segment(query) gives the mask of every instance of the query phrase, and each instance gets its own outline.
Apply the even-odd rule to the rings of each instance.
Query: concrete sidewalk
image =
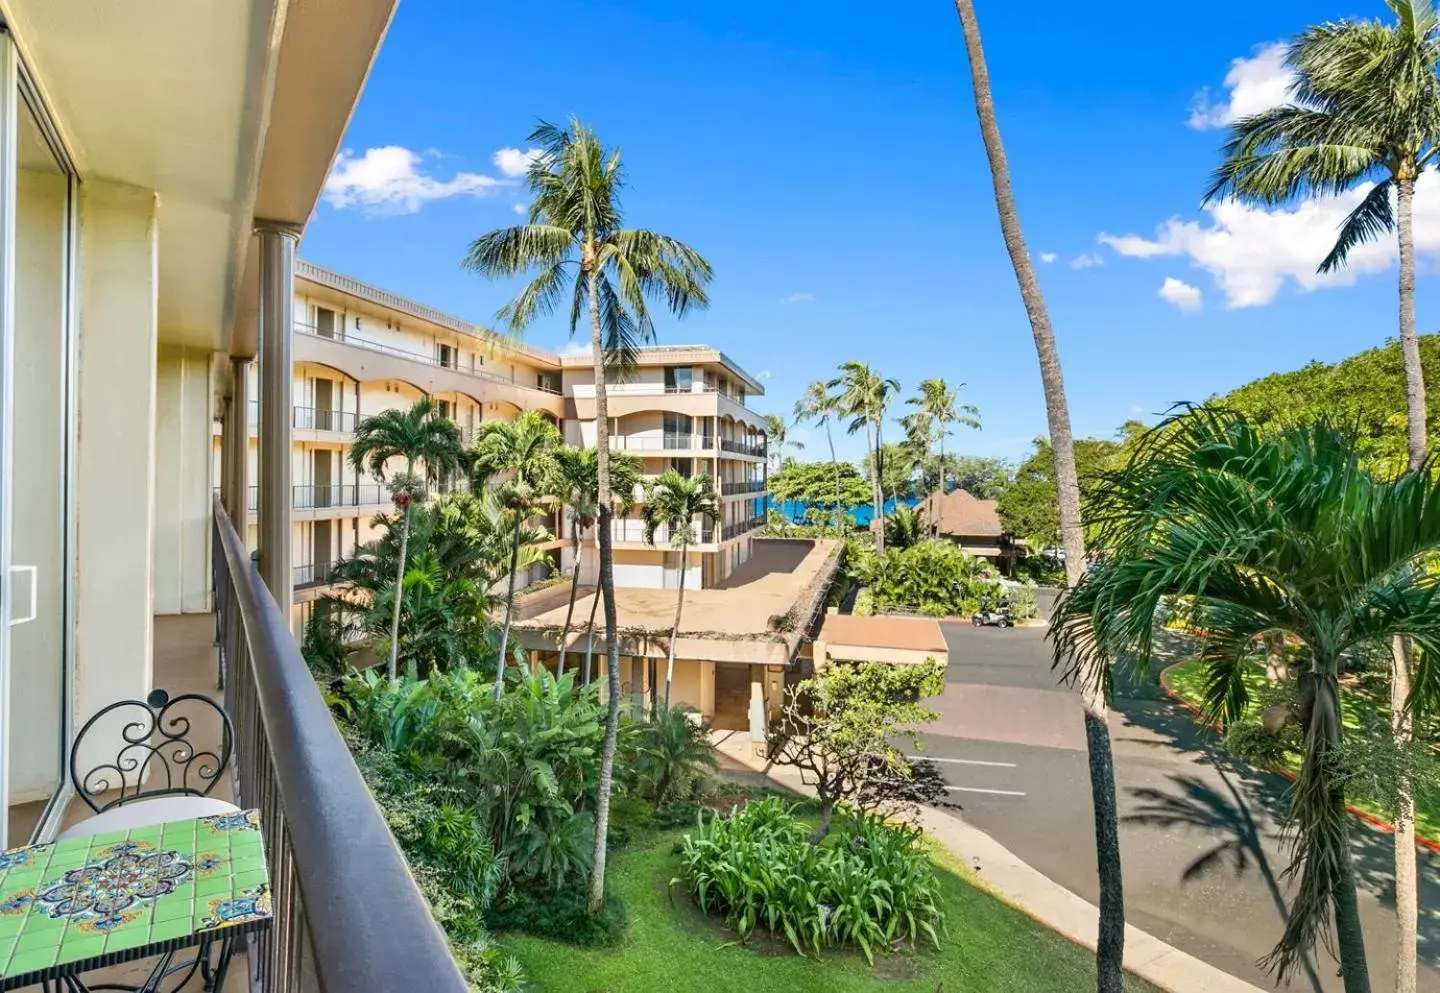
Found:
[[[1095,906],[1038,872],[990,837],[949,813],[925,807],[920,812],[920,826],[973,871],[984,886],[1032,918],[1091,951],[1096,947],[1099,914]],[[1127,972],[1169,993],[1264,993],[1260,988],[1222,971],[1134,927],[1127,924],[1124,963]],[[755,746],[744,732],[712,732],[711,740],[720,757],[722,772],[785,789],[804,795],[813,795],[793,768],[776,766],[755,753]]]

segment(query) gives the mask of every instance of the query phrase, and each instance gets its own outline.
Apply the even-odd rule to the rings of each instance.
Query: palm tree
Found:
[[[835,512],[835,525],[837,532],[843,536],[843,521],[845,512],[842,506],[840,464],[836,457],[830,420],[838,413],[838,399],[830,391],[825,381],[812,381],[795,405],[793,416],[798,424],[816,420],[824,426],[832,464],[835,472],[836,495]]]
[[[634,771],[638,778],[653,784],[653,802],[657,808],[664,804],[672,786],[690,779],[704,771],[716,772],[719,766],[716,752],[709,742],[708,729],[691,707],[680,706],[665,709],[649,724],[634,726]]]
[[[882,553],[885,547],[883,474],[883,422],[890,403],[901,388],[897,379],[880,377],[868,364],[852,360],[840,364],[841,375],[829,381],[826,387],[841,390],[837,399],[838,411],[850,419],[847,431],[853,435],[863,427],[867,436],[867,446],[873,454],[871,485],[877,549]]]
[[[652,546],[661,527],[668,531],[671,547],[677,550],[680,560],[677,605],[668,646],[664,708],[669,710],[676,648],[682,615],[690,545],[700,540],[695,525],[697,516],[704,527],[713,528],[720,517],[719,501],[710,477],[705,473],[689,479],[672,469],[659,476],[648,489],[642,511],[645,541]],[[656,715],[654,683],[651,679],[652,720]]]
[[[453,421],[440,415],[440,407],[428,397],[423,397],[407,410],[391,409],[363,419],[358,423],[349,456],[350,463],[357,472],[367,467],[373,477],[384,482],[388,465],[393,458],[404,459],[406,468],[403,479],[394,481],[392,492],[402,514],[400,550],[395,581],[397,591],[404,583],[412,501],[418,496],[423,499],[423,487],[415,476],[416,464],[423,466],[426,481],[434,482],[460,469],[462,453],[459,430]],[[387,668],[389,678],[396,679],[398,668],[398,643],[401,597],[397,595],[393,607]]]
[[[995,111],[987,65],[973,0],[955,0],[971,73],[977,117],[990,168],[1000,226],[1031,327],[1040,368],[1054,462],[1060,528],[1066,556],[1067,584],[1074,587],[1085,573],[1085,542],[1080,514],[1078,481],[1069,413],[1054,332],[1019,221],[1011,178]],[[1097,944],[1097,990],[1101,993],[1119,993],[1123,990],[1124,904],[1113,756],[1108,727],[1108,709],[1103,682],[1093,681],[1080,685],[1095,822],[1097,866],[1100,890],[1099,929]]]
[[[942,378],[929,378],[920,382],[917,395],[908,399],[906,404],[918,408],[913,415],[916,425],[924,424],[925,447],[921,454],[925,462],[929,462],[932,455],[928,444],[933,440],[938,440],[938,468],[939,480],[938,491],[941,498],[945,496],[945,440],[951,424],[957,424],[977,430],[981,427],[978,408],[972,404],[960,404],[958,394],[964,383],[951,387]],[[932,527],[938,535],[939,515],[937,507],[932,509]]]
[[[561,488],[571,526],[572,557],[573,561],[570,593],[565,622],[560,637],[557,677],[564,674],[569,633],[577,596],[582,565],[585,531],[594,525],[597,515],[598,493],[598,454],[596,449],[567,447],[558,452]],[[624,453],[612,453],[610,464],[612,494],[620,494],[619,506],[627,509],[633,502],[635,489],[641,478],[641,462],[637,457]],[[593,640],[594,615],[599,599],[598,593],[593,601],[588,633]],[[584,673],[585,682],[589,681],[588,663]]]
[[[765,419],[765,433],[767,441],[767,452],[772,462],[771,472],[778,472],[784,462],[784,449],[788,447],[795,450],[803,450],[804,444],[798,440],[788,438],[788,426],[783,416],[776,414],[766,414]]]
[[[649,304],[659,296],[677,317],[708,305],[707,287],[713,272],[703,257],[681,241],[649,230],[625,228],[619,195],[625,184],[619,149],[607,149],[591,129],[573,118],[565,129],[542,121],[528,138],[540,150],[525,178],[531,200],[528,223],[491,232],[473,242],[463,263],[468,269],[492,278],[511,278],[538,268],[539,273],[499,314],[517,334],[538,316],[552,313],[568,297],[567,316],[572,337],[584,311],[588,311],[595,378],[598,495],[599,577],[607,630],[607,671],[612,689],[619,686],[618,621],[614,599],[609,429],[606,383],[608,374],[632,368],[637,346],[655,337]],[[610,692],[596,812],[596,838],[589,904],[592,913],[603,906],[608,823],[615,748],[619,725],[618,692]]]
[[[523,411],[513,422],[491,421],[480,424],[474,447],[474,459],[477,478],[487,483],[502,475],[496,494],[502,506],[513,515],[513,534],[510,552],[509,584],[497,666],[495,695],[498,700],[503,691],[509,636],[513,615],[521,535],[524,523],[541,497],[563,491],[558,453],[564,441],[553,422],[542,411]]]
[[[1206,201],[1222,196],[1265,205],[1285,204],[1302,195],[1334,195],[1368,182],[1373,186],[1341,226],[1335,244],[1318,269],[1324,274],[1345,267],[1351,249],[1392,233],[1397,236],[1399,260],[1399,333],[1406,381],[1408,466],[1413,472],[1425,461],[1427,446],[1427,401],[1415,321],[1415,274],[1412,207],[1417,179],[1440,155],[1440,81],[1435,73],[1440,54],[1440,22],[1432,0],[1386,0],[1397,21],[1342,21],[1309,27],[1290,43],[1285,62],[1294,74],[1290,103],[1235,121]],[[1417,905],[1413,785],[1402,775],[1396,824],[1396,881],[1399,928],[1397,993],[1412,993],[1416,984]],[[1392,649],[1392,718],[1398,742],[1405,744],[1413,738],[1413,723],[1404,706],[1411,678],[1408,646],[1398,643]]]
[[[1348,833],[1339,675],[1342,656],[1404,636],[1426,650],[1407,706],[1432,709],[1440,698],[1440,581],[1419,559],[1440,548],[1440,486],[1429,465],[1384,479],[1360,467],[1353,437],[1326,424],[1300,426],[1269,435],[1234,413],[1200,408],[1171,419],[1147,437],[1124,469],[1105,475],[1096,498],[1098,526],[1110,556],[1062,597],[1053,628],[1056,658],[1092,679],[1101,679],[1109,662],[1127,657],[1148,666],[1155,621],[1166,601],[1185,597],[1198,624],[1208,632],[1201,654],[1208,708],[1215,719],[1227,723],[1243,714],[1250,700],[1246,677],[1255,640],[1275,631],[1300,641],[1304,659],[1291,709],[1303,733],[1301,770],[1290,799],[1296,891],[1283,936],[1267,962],[1282,983],[1329,932],[1332,916],[1345,993],[1370,993]]]

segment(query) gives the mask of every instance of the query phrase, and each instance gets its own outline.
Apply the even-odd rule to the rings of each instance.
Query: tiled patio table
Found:
[[[46,990],[85,991],[82,973],[157,954],[160,959],[144,985],[129,988],[149,993],[181,972],[200,972],[206,989],[220,989],[239,936],[270,926],[271,901],[258,813],[252,810],[133,828],[123,831],[0,852],[0,992],[39,983]],[[196,947],[195,959],[175,964],[177,952]]]

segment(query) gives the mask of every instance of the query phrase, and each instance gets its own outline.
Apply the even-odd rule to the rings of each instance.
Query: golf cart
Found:
[[[988,599],[983,601],[979,611],[972,615],[971,622],[974,627],[993,626],[1004,628],[1014,627],[1014,622],[1011,608],[1008,604],[998,603]]]

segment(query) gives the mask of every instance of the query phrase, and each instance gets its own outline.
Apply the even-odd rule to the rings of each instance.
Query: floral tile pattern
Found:
[[[267,926],[273,912],[258,811],[245,811],[0,852],[0,991],[28,985],[42,977],[80,971],[164,949],[195,944],[206,931],[229,927],[251,930]]]

